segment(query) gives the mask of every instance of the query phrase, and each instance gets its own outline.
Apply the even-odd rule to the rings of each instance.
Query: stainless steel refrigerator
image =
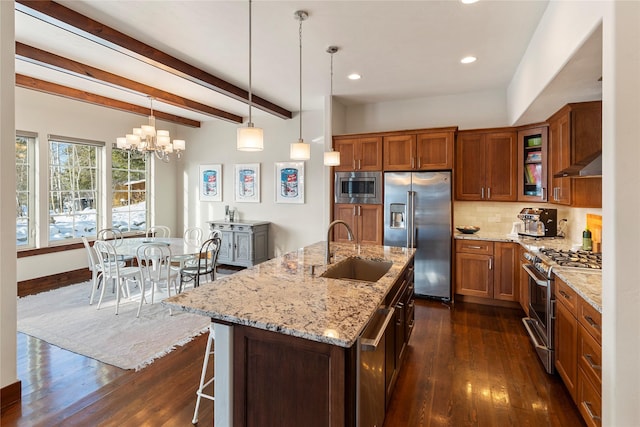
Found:
[[[386,172],[384,176],[385,185],[384,200],[384,244],[391,246],[416,247],[414,278],[416,295],[451,300],[451,243],[452,223],[451,172]]]

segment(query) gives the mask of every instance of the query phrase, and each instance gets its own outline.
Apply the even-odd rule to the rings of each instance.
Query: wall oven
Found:
[[[529,261],[521,266],[528,277],[529,299],[529,317],[522,319],[525,327],[533,343],[537,353],[548,373],[554,373],[554,332],[555,308],[554,283],[550,265],[543,262],[535,255],[526,252],[525,258]]]
[[[336,172],[334,185],[335,203],[364,204],[382,204],[382,172]]]

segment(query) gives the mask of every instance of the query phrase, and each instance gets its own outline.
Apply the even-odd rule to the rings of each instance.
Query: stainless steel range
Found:
[[[524,325],[547,372],[554,373],[554,336],[555,302],[553,271],[554,267],[585,269],[601,269],[602,261],[602,254],[582,251],[557,250],[544,248],[537,252],[528,252],[524,255],[528,263],[521,265],[529,277],[529,316],[523,319]]]

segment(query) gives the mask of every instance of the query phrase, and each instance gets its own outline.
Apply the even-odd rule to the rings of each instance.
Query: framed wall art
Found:
[[[235,202],[260,202],[260,163],[255,163],[253,164],[238,164],[234,165],[235,189]]]
[[[222,164],[205,164],[199,166],[199,201],[222,201]]]
[[[276,203],[296,203],[300,204],[304,203],[304,162],[275,162],[275,199]]]

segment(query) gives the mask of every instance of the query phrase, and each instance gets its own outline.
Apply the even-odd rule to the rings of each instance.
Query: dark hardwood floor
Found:
[[[547,375],[538,360],[522,326],[521,311],[459,303],[453,308],[439,302],[418,300],[416,304],[416,325],[388,412],[384,427],[431,426],[582,426],[580,415],[558,376]],[[0,424],[4,427],[29,426],[190,426],[195,404],[195,391],[199,378],[206,339],[203,335],[138,372],[122,370],[61,349],[25,335],[18,333],[18,375],[22,382],[22,405],[16,405],[3,413]],[[202,399],[199,425],[208,426],[213,424],[213,402]]]

